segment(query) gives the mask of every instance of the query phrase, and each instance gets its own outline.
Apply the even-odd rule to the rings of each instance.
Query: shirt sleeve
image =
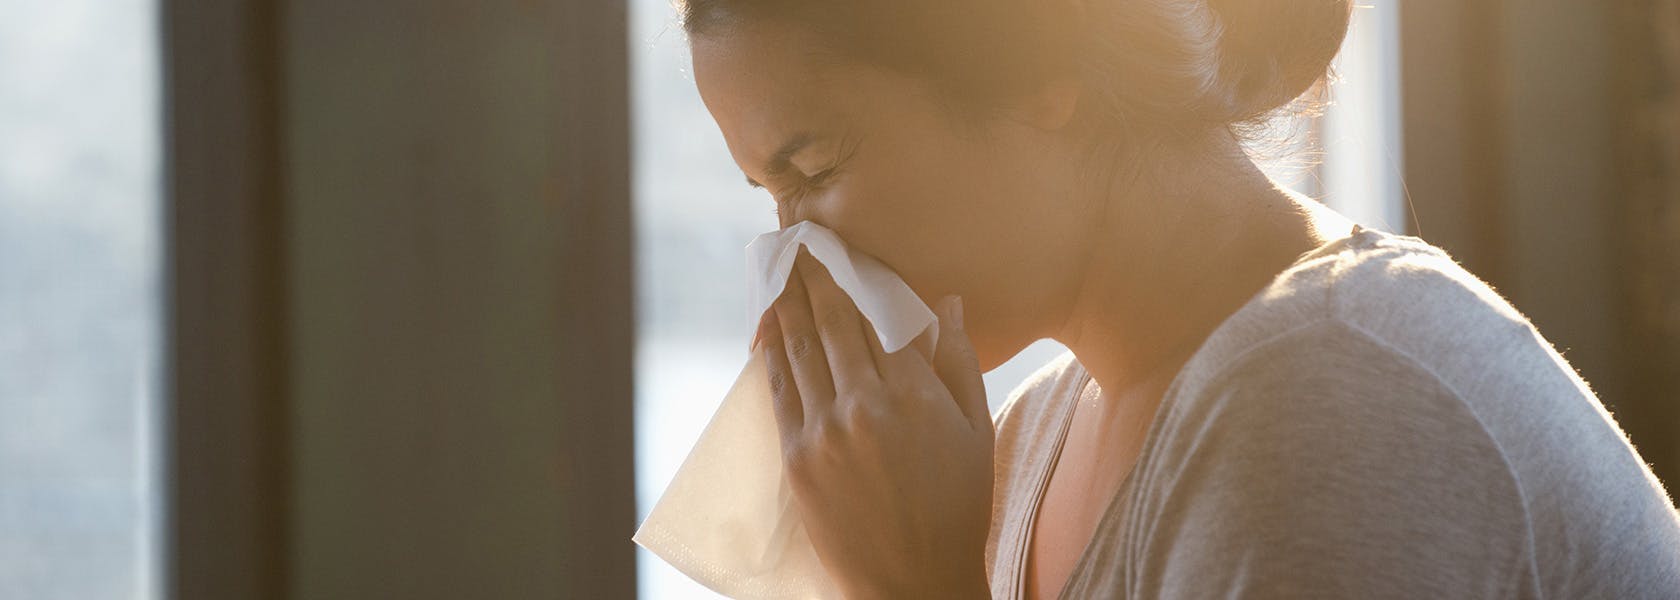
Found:
[[[1308,327],[1249,352],[1244,359],[1209,382],[1199,397],[1178,407],[1176,433],[1158,442],[1159,452],[1140,466],[1149,490],[1133,517],[1132,598],[1497,598],[1526,596],[1532,580],[1532,550],[1521,490],[1500,449],[1464,400],[1425,367],[1355,328],[1332,322]]]

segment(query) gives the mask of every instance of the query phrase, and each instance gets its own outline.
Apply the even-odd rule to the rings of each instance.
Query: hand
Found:
[[[758,350],[765,355],[787,475],[809,535],[821,561],[848,598],[989,598],[983,554],[990,522],[993,478],[993,429],[976,356],[961,325],[961,300],[952,296],[941,302],[938,347],[931,361],[911,346],[888,354],[851,300],[833,281],[825,268],[801,249],[786,289],[760,324]]]

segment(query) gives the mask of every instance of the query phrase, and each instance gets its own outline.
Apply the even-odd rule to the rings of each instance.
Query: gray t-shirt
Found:
[[[1353,234],[1305,255],[1223,323],[1176,375],[1152,423],[1139,460],[1105,512],[1062,593],[1063,598],[1680,598],[1680,514],[1588,386],[1517,310],[1438,249],[1414,238],[1357,228]],[[995,504],[987,557],[994,598],[1014,600],[1024,594],[1024,561],[1034,519],[1078,395],[1087,391],[1089,376],[1070,354],[1053,361],[1017,389],[998,413]]]

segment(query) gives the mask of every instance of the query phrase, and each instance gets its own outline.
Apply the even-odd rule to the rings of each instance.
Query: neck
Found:
[[[1233,142],[1210,161],[1206,151],[1183,153],[1180,161],[1151,148],[1154,164],[1195,165],[1141,174],[1133,179],[1110,183],[1094,205],[1102,207],[1087,233],[1091,251],[1078,273],[1077,292],[1055,339],[1071,349],[1107,396],[1157,398],[1180,368],[1215,328],[1303,253],[1322,243],[1323,208],[1310,200],[1275,188]]]

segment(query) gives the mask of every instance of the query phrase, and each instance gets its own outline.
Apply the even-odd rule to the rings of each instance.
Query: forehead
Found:
[[[691,42],[695,82],[705,105],[717,122],[738,162],[743,159],[758,161],[791,134],[838,120],[861,86],[845,84],[847,79],[855,79],[856,69],[843,68],[822,47],[815,35],[800,27],[779,26],[775,21],[763,23],[739,23],[694,36]]]

